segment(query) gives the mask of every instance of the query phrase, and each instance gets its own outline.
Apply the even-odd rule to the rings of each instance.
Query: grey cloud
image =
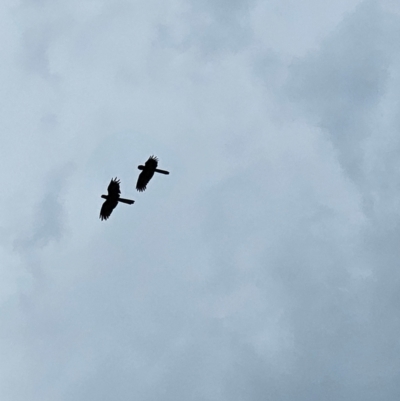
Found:
[[[367,138],[374,134],[373,119],[377,117],[374,113],[390,84],[389,68],[394,59],[394,55],[398,53],[398,46],[392,39],[399,31],[394,22],[394,16],[383,11],[378,2],[365,2],[358,7],[353,15],[347,17],[334,33],[324,41],[319,51],[304,58],[294,61],[290,68],[289,93],[308,114],[312,121],[326,131],[330,139],[337,148],[343,166],[351,177],[361,183],[363,181],[362,170],[365,163],[363,159],[363,147]]]
[[[222,1],[189,2],[182,12],[186,20],[184,23],[186,33],[185,37],[177,37],[169,27],[164,24],[159,24],[158,35],[159,44],[173,46],[185,51],[189,49],[199,50],[202,56],[209,60],[227,52],[238,52],[251,44],[252,33],[249,18],[249,13],[255,2],[247,0],[240,0],[229,2],[221,0]]]
[[[25,175],[19,173],[19,185],[32,191],[32,198],[20,213],[28,219],[23,225],[13,227],[17,248],[3,250],[16,257],[21,271],[36,265],[41,274],[30,274],[27,285],[20,285],[21,276],[11,276],[12,292],[1,298],[2,324],[0,329],[1,373],[0,397],[5,400],[180,400],[321,400],[396,400],[398,396],[398,252],[397,185],[397,137],[390,131],[397,126],[395,76],[397,57],[395,18],[368,3],[353,12],[323,44],[289,66],[277,49],[266,49],[254,38],[248,10],[259,2],[211,2],[186,5],[176,2],[116,3],[102,2],[98,8],[77,0],[64,9],[53,6],[54,22],[59,18],[67,25],[51,39],[37,36],[31,49],[51,42],[47,61],[60,80],[56,88],[24,71],[9,77],[13,86],[22,76],[29,89],[24,103],[15,91],[11,111],[37,100],[22,126],[17,113],[3,113],[5,124],[19,127],[28,145],[18,150],[19,159],[37,160]],[[98,220],[101,193],[113,175],[121,177],[123,193],[137,200],[131,209],[118,208],[106,225]],[[136,166],[154,152],[172,175],[155,180],[144,195],[135,192]],[[384,145],[369,125],[383,108],[387,118]],[[172,35],[165,43],[157,43],[157,32],[164,24]],[[366,214],[362,201],[368,193],[375,213]],[[7,158],[14,173],[21,163]],[[311,1],[307,10],[319,17]],[[10,180],[12,195],[20,188]],[[380,162],[390,147],[392,156]],[[59,169],[69,160],[73,166]],[[186,40],[189,47],[176,46]]]
[[[61,197],[68,175],[71,174],[72,165],[70,164],[63,167],[57,171],[53,172],[46,182],[41,201],[36,207],[32,233],[25,239],[17,241],[18,245],[23,248],[34,248],[41,247],[48,244],[52,240],[57,241],[61,239],[64,229],[64,210]]]
[[[41,75],[45,78],[49,77],[48,51],[49,43],[52,33],[48,26],[41,25],[26,32],[24,37],[25,47],[26,51],[24,52],[26,67],[28,71],[33,71]]]
[[[368,224],[362,229],[351,259],[337,262],[351,269],[358,265],[369,273],[364,279],[356,274],[352,279],[344,275],[332,294],[333,298],[325,304],[332,307],[334,298],[338,302],[337,307],[329,311],[334,326],[345,325],[331,337],[316,327],[310,330],[312,341],[315,345],[322,340],[326,349],[337,342],[335,357],[339,367],[328,376],[336,379],[337,394],[343,397],[354,397],[354,388],[365,388],[364,398],[372,400],[382,397],[383,392],[388,399],[398,398],[399,390],[395,383],[398,379],[396,364],[398,348],[391,340],[392,334],[398,330],[395,316],[398,309],[395,285],[397,281],[398,241],[398,208],[392,204],[399,194],[395,187],[398,174],[397,163],[393,163],[398,147],[396,136],[397,117],[392,113],[383,116],[379,111],[393,87],[394,78],[390,71],[398,65],[399,45],[392,39],[398,35],[397,16],[385,12],[377,2],[365,2],[325,41],[318,53],[309,55],[294,62],[290,68],[290,79],[288,85],[291,100],[302,110],[309,121],[322,129],[335,147],[344,170],[353,181],[364,198],[364,210],[369,220]],[[304,328],[305,316],[300,313],[299,329]],[[322,317],[318,319],[312,318],[321,325]],[[345,289],[345,293],[340,293],[339,288]],[[311,350],[312,343],[305,346]],[[303,333],[304,338],[310,334]]]
[[[23,261],[25,269],[37,279],[39,280],[44,278],[44,272],[42,259],[44,255],[43,250],[46,246],[61,240],[66,230],[65,223],[65,215],[62,194],[67,180],[73,166],[70,164],[54,171],[48,179],[40,201],[33,210],[34,215],[31,228],[26,227],[27,232],[14,239],[13,244],[14,251],[18,253]]]

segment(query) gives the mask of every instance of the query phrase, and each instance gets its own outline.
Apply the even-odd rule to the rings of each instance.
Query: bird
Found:
[[[134,200],[126,199],[120,197],[120,180],[116,178],[111,179],[110,183],[108,187],[108,195],[101,195],[101,198],[106,199],[106,200],[103,204],[101,209],[99,218],[102,220],[107,220],[110,216],[112,212],[119,202],[125,203],[130,205],[134,203]]]
[[[165,170],[157,169],[158,163],[158,158],[155,156],[150,156],[148,160],[146,162],[144,166],[139,164],[138,169],[143,171],[139,174],[139,176],[137,182],[136,189],[140,192],[146,191],[145,190],[147,185],[153,176],[155,172],[167,175],[169,174],[169,172]]]

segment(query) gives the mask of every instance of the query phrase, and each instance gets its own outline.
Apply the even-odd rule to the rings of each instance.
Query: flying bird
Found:
[[[169,172],[164,170],[158,169],[157,170],[158,162],[158,158],[154,156],[150,156],[148,160],[146,162],[144,166],[139,164],[138,169],[143,171],[139,174],[139,175],[137,183],[136,188],[139,192],[141,192],[145,190],[147,185],[153,176],[155,172],[167,175],[169,174]]]
[[[125,203],[130,205],[134,203],[134,200],[126,199],[120,197],[121,192],[120,189],[120,181],[116,178],[111,180],[107,190],[108,190],[108,195],[101,195],[101,198],[106,199],[102,206],[100,213],[100,220],[107,220],[110,216],[112,212],[119,202]]]

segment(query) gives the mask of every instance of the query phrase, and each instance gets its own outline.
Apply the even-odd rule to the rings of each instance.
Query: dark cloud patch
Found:
[[[288,90],[292,99],[307,113],[311,120],[325,131],[338,150],[339,157],[348,174],[362,185],[364,164],[364,149],[366,139],[375,134],[373,120],[377,117],[376,110],[385,93],[390,82],[389,68],[399,47],[391,40],[399,31],[393,23],[393,17],[382,10],[378,2],[364,2],[350,15],[340,25],[323,43],[319,51],[294,61],[289,70],[290,74]]]
[[[61,239],[64,231],[64,219],[62,201],[62,192],[64,188],[65,182],[72,167],[71,164],[57,172],[53,173],[46,183],[46,188],[43,194],[42,199],[37,206],[35,211],[33,232],[24,240],[17,241],[18,247],[27,248],[33,248],[45,246],[51,241],[57,241]]]
[[[65,232],[65,215],[63,201],[63,194],[67,179],[71,172],[73,166],[69,164],[51,174],[47,181],[42,198],[33,210],[34,215],[32,219],[32,225],[28,233],[14,240],[14,250],[18,252],[25,262],[25,267],[32,273],[38,277],[42,276],[41,259],[41,251],[47,246],[53,243],[57,243],[62,239]]]

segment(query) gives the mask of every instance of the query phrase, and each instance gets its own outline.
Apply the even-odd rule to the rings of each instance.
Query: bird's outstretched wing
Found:
[[[158,165],[158,159],[157,157],[152,155],[149,158],[146,162],[144,166],[139,166],[139,167],[142,171],[139,175],[137,183],[136,188],[139,192],[143,192],[145,190],[148,183],[151,180]]]
[[[110,196],[117,197],[121,194],[120,187],[120,179],[119,181],[116,177],[115,179],[112,179],[108,187],[108,195]]]
[[[139,192],[143,192],[145,190],[148,183],[154,174],[154,170],[152,170],[144,169],[139,175],[137,182],[136,188]]]
[[[110,216],[112,212],[117,205],[118,203],[118,201],[107,199],[103,204],[100,213],[100,219],[103,220],[107,220]]]

